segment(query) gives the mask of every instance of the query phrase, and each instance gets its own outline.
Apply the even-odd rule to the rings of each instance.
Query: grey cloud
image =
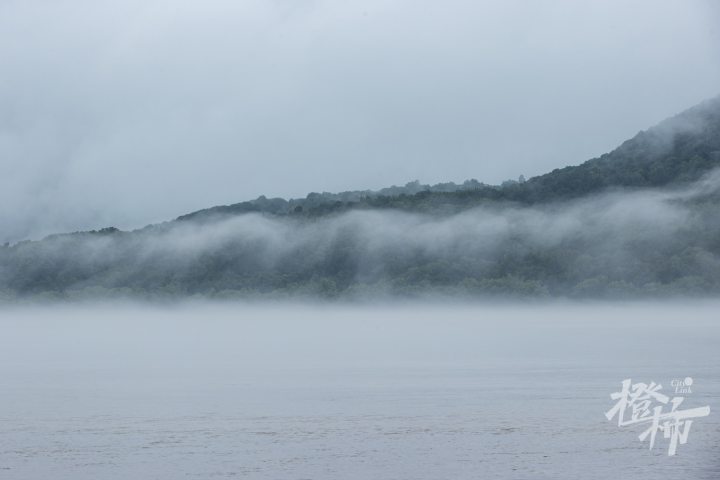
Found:
[[[603,153],[639,130],[716,93],[720,78],[719,12],[712,2],[611,1],[588,4],[568,1],[537,2],[321,1],[173,2],[162,0],[117,2],[72,0],[63,3],[34,0],[0,3],[0,241],[42,236],[48,233],[113,225],[129,229],[212,205],[231,203],[259,196],[304,196],[307,192],[376,188],[417,178],[428,183],[475,178],[492,184],[523,174],[530,176]]]

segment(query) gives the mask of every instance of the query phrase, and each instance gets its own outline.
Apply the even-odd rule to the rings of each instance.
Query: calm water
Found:
[[[720,479],[720,304],[612,305],[346,307],[198,305],[171,308],[124,306],[2,309],[0,313],[0,479],[119,479],[240,478],[263,479],[603,479]],[[619,427],[604,417],[622,380],[662,382],[666,394],[672,394],[670,380],[690,376],[695,380],[682,408],[710,405],[711,414],[694,422],[687,442],[674,457],[667,456],[668,441],[659,435],[653,450],[637,438],[643,427]]]

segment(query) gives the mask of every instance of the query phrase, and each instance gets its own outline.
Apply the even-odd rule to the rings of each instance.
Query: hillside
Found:
[[[393,208],[426,211],[438,208],[445,212],[449,206],[454,210],[468,208],[491,201],[507,201],[533,204],[575,198],[613,188],[638,188],[657,187],[698,180],[704,174],[720,165],[720,95],[702,103],[639,133],[611,152],[577,166],[570,166],[521,182],[509,181],[499,186],[488,185],[472,179],[461,184],[447,183],[428,185],[411,182],[402,187],[395,186],[377,191],[354,191],[338,193],[309,193],[305,199],[260,198],[231,205],[214,207],[181,216],[179,220],[197,219],[209,216],[257,212],[279,215],[322,215],[330,212],[355,208]]]
[[[472,180],[459,184],[422,185],[417,182],[378,191],[310,194],[305,198],[290,200],[265,198],[194,212],[176,220],[130,232],[109,228],[96,231],[57,235],[0,248],[0,298],[11,300],[24,297],[75,298],[114,296],[169,298],[195,296],[228,298],[257,296],[374,297],[381,295],[499,295],[581,297],[694,295],[713,296],[720,293],[720,160],[720,97],[703,103],[636,135],[609,153],[576,166],[562,168],[528,180],[492,186]]]

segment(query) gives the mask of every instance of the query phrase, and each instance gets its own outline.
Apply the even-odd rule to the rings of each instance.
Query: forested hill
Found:
[[[150,298],[292,296],[332,298],[392,296],[457,295],[477,296],[496,295],[573,297],[629,297],[683,295],[720,296],[720,168],[720,98],[714,98],[642,132],[610,153],[577,166],[562,168],[534,178],[491,186],[472,180],[459,185],[450,183],[428,186],[417,183],[382,190],[309,195],[304,200],[261,199],[201,211],[128,233],[109,227],[96,231],[53,235],[41,240],[0,246],[0,301],[14,301],[28,297],[62,299],[125,296]]]
[[[576,197],[612,187],[656,187],[674,183],[695,181],[711,169],[720,166],[720,95],[665,121],[654,127],[640,133],[611,152],[577,166],[566,167],[532,179],[522,188],[517,188],[510,196],[523,201],[542,201]]]
[[[339,193],[311,193],[304,199],[261,198],[226,206],[218,206],[181,216],[179,220],[197,219],[219,215],[259,212],[277,215],[318,215],[354,208],[396,208],[421,211],[428,211],[438,208],[468,208],[490,201],[509,201],[529,204],[574,198],[612,188],[633,187],[655,187],[698,180],[703,174],[720,165],[720,95],[664,121],[656,126],[641,132],[611,152],[577,166],[568,166],[528,180],[510,180],[500,185],[488,185],[473,179],[457,184],[451,182],[432,185],[423,185],[416,181],[401,187],[394,186],[377,191],[354,191]]]

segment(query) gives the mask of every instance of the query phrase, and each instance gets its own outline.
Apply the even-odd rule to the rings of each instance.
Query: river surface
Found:
[[[585,304],[348,306],[197,304],[175,306],[105,305],[5,308],[0,311],[0,479],[180,479],[184,478],[327,479],[710,479],[720,479],[720,302],[646,304]],[[679,445],[675,456],[668,456],[669,441],[659,432],[653,449],[638,437],[648,425],[619,426],[604,415],[616,402],[609,397],[625,380],[662,383],[662,394],[686,397],[679,409],[710,406],[710,415],[694,419],[686,444]],[[676,394],[671,381],[692,377],[691,393]]]

